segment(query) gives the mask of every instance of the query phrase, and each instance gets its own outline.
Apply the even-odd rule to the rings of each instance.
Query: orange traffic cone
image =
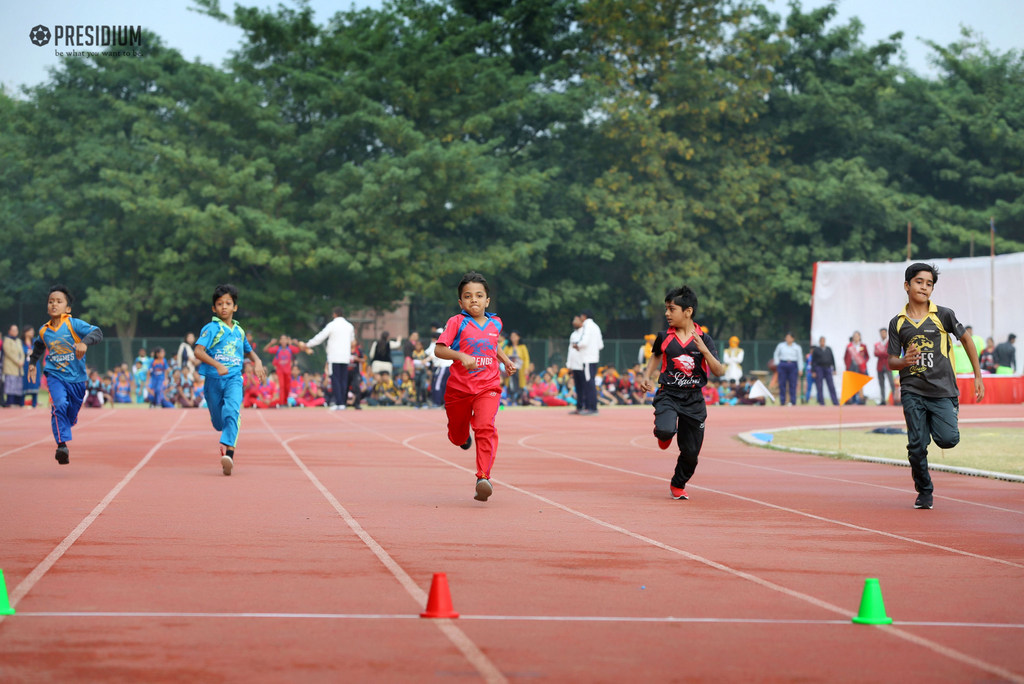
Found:
[[[434,573],[426,607],[426,611],[419,615],[423,618],[458,618],[460,614],[454,611],[449,589],[446,573]]]

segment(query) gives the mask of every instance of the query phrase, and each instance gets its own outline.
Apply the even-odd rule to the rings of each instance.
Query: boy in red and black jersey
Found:
[[[719,377],[725,374],[725,366],[718,360],[715,342],[708,334],[703,332],[693,319],[698,304],[695,292],[686,286],[670,290],[665,297],[665,315],[669,328],[657,335],[641,386],[645,392],[654,389],[653,376],[657,368],[659,387],[653,401],[655,411],[654,432],[661,449],[668,449],[675,434],[680,451],[670,486],[673,499],[688,499],[685,486],[695,472],[703,439],[707,411],[702,389],[707,384],[709,373]]]

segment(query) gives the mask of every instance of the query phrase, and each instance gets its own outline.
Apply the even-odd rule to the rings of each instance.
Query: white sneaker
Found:
[[[230,476],[233,468],[233,459],[229,456],[225,455],[221,457],[221,463],[224,476]]]

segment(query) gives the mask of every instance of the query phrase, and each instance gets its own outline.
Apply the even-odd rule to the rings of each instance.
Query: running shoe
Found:
[[[688,500],[688,496],[684,488],[677,488],[673,486],[670,486],[670,490],[672,498],[676,500]]]
[[[933,496],[929,493],[920,493],[916,499],[914,505],[915,509],[933,509]]]
[[[471,436],[467,438],[466,442],[461,445],[462,450],[467,450],[471,448],[472,444],[472,438]]]
[[[487,501],[493,492],[492,486],[488,479],[483,478],[479,478],[476,483],[476,494],[473,499],[480,501]]]
[[[55,454],[55,458],[58,464],[64,465],[69,464],[69,448],[65,445],[61,445],[57,447]]]
[[[232,455],[228,455],[226,446],[221,443],[220,447],[222,471],[225,476],[230,476],[233,468],[233,459]]]
[[[658,439],[658,445],[660,449],[665,450],[671,446],[672,442],[671,438],[666,440]]]

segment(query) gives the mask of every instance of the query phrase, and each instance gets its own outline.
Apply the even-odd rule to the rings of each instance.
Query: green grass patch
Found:
[[[962,427],[960,444],[953,449],[941,450],[933,443],[928,447],[929,463],[969,468],[1024,476],[1024,452],[1021,447],[1024,430],[1017,428],[991,427]],[[841,436],[841,450],[839,446],[839,431],[833,428],[784,431],[773,433],[773,446],[811,449],[832,452],[838,457],[848,457],[852,455],[870,456],[900,460],[907,459],[907,438],[905,434],[878,434],[864,428],[843,428]]]

